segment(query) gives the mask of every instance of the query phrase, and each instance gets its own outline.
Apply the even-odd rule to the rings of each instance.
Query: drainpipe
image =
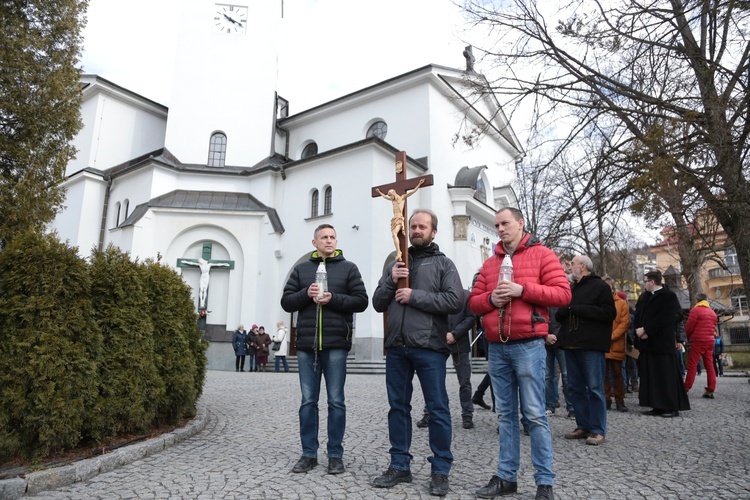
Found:
[[[107,175],[106,179],[107,181],[104,200],[101,220],[100,227],[100,233],[98,245],[98,251],[102,252],[104,248],[104,241],[106,229],[108,206],[110,195],[112,180],[111,175]]]

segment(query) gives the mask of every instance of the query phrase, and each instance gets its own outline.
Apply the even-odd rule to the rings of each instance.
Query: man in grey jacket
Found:
[[[390,410],[388,416],[391,461],[388,469],[372,481],[375,487],[389,488],[399,483],[413,481],[410,470],[412,425],[410,410],[414,373],[418,376],[429,414],[429,445],[435,456],[428,458],[431,465],[430,494],[444,496],[449,492],[448,477],[453,459],[450,447],[452,436],[451,419],[445,382],[447,357],[451,353],[445,336],[448,331],[448,315],[458,313],[464,304],[464,294],[458,273],[453,262],[441,252],[433,241],[437,232],[437,216],[430,210],[416,209],[409,220],[409,238],[412,246],[408,249],[410,268],[400,261],[396,261],[387,267],[373,295],[373,305],[376,311],[388,313],[384,343],[387,350],[386,361],[386,383]],[[409,276],[410,288],[397,288],[398,279]]]

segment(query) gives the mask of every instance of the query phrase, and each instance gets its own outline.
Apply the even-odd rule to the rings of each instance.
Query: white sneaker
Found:
[[[553,415],[554,415],[554,411],[549,409],[547,409],[546,412],[545,411],[547,417],[549,417]]]

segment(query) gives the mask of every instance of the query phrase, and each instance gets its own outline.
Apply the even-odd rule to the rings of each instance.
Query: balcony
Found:
[[[722,268],[717,268],[709,270],[708,273],[709,279],[715,279],[725,277],[736,276],[740,276],[740,271],[739,266],[728,266],[728,269],[726,270]]]

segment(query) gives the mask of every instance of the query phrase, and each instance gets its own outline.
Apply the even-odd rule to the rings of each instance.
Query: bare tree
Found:
[[[477,50],[497,68],[486,91],[495,93],[513,116],[513,107],[527,98],[546,100],[548,122],[566,120],[570,131],[561,146],[568,146],[586,134],[592,122],[611,131],[608,136],[615,139],[607,150],[609,164],[618,167],[622,175],[640,176],[663,158],[666,144],[670,161],[663,164],[680,181],[674,187],[694,192],[720,223],[735,246],[743,282],[750,283],[750,168],[748,161],[750,122],[748,118],[750,67],[750,42],[747,34],[750,11],[743,0],[653,0],[643,3],[626,0],[584,0],[568,3],[556,12],[543,12],[548,4],[534,0],[465,0],[463,9],[475,24],[489,28],[488,46]],[[676,123],[684,133],[671,135],[668,143],[650,141],[653,123]],[[645,161],[635,165],[631,151],[640,147]]]

